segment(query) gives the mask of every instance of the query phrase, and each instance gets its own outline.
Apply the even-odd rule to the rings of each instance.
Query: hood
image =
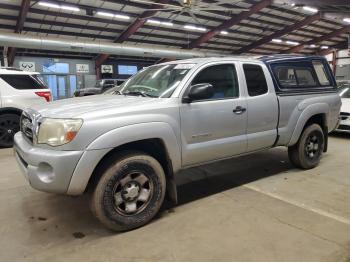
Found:
[[[117,112],[126,111],[137,108],[142,107],[154,107],[155,104],[160,102],[165,99],[132,96],[116,95],[95,95],[93,96],[78,97],[60,100],[44,104],[45,105],[36,105],[31,108],[39,113],[42,117],[63,118],[75,118],[82,117],[84,114],[98,111],[105,112],[110,109],[118,109]]]
[[[342,98],[341,101],[342,99],[342,103],[341,112],[345,112],[350,113],[350,98]]]

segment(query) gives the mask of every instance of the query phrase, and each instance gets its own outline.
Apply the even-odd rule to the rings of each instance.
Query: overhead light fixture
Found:
[[[317,13],[318,11],[318,9],[316,8],[311,7],[307,6],[303,6],[303,10],[308,11],[306,12]]]
[[[61,5],[53,3],[47,2],[39,2],[38,4],[41,6],[52,8],[61,9],[69,11],[79,12],[80,10],[80,8],[74,6],[66,5]]]
[[[286,41],[286,44],[293,45],[299,45],[299,43],[294,41]]]
[[[152,19],[148,19],[147,22],[151,24],[159,25],[172,26],[173,26],[173,23],[169,22],[164,22],[157,20]]]
[[[202,27],[199,27],[191,25],[185,25],[184,28],[186,29],[193,30],[202,31],[206,31],[206,28]]]
[[[221,31],[220,34],[225,35],[229,34],[228,33],[227,31]]]
[[[53,8],[60,8],[60,6],[56,4],[45,2],[39,2],[40,7],[41,6]]]
[[[107,12],[99,11],[98,10],[97,15],[109,17],[114,18],[128,20],[130,19],[130,17],[126,15],[116,14]]]
[[[314,44],[309,45],[310,48],[316,48],[316,45]]]
[[[344,18],[343,21],[349,23],[350,23],[350,18]]]
[[[321,49],[328,49],[330,47],[326,46],[321,46]]]
[[[172,26],[175,25],[171,22],[161,22],[162,25],[168,26]]]
[[[272,42],[278,43],[282,43],[283,41],[280,39],[272,39]]]
[[[61,5],[60,8],[66,10],[71,11],[78,12],[81,10],[77,7],[62,5]]]

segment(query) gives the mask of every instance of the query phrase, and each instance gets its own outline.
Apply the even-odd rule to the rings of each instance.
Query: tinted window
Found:
[[[313,75],[311,68],[303,67],[277,67],[274,71],[275,75],[278,80],[281,87],[283,88],[298,87],[296,88],[309,87],[316,87],[317,83]]]
[[[15,89],[41,89],[46,88],[45,86],[37,76],[21,75],[0,75],[1,78]]]
[[[249,64],[244,64],[243,67],[245,75],[247,86],[249,96],[256,96],[261,95],[267,93],[268,89],[268,88],[265,76],[263,70],[261,66]]]
[[[311,87],[316,86],[316,81],[312,74],[312,73],[311,69],[307,68],[297,68],[296,67],[295,72],[297,78],[298,86],[304,86]]]
[[[222,64],[208,67],[204,69],[200,72],[197,75],[193,80],[191,84],[192,85],[204,83],[208,83],[212,85],[214,89],[214,94],[213,99],[217,98],[217,99],[237,97],[239,96],[239,88],[237,78],[236,70],[234,64]]]
[[[286,87],[297,86],[296,78],[294,69],[284,67],[280,67],[275,70],[275,73],[279,82],[282,87]]]
[[[319,61],[313,61],[313,65],[318,78],[319,82],[322,86],[329,86],[330,84],[330,82],[327,75],[326,70],[326,69],[323,63]]]

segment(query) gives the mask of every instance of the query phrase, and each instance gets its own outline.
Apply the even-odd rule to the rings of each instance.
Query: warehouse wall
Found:
[[[69,74],[77,76],[77,88],[81,88],[85,86],[94,86],[96,79],[95,65],[94,61],[90,60],[70,59],[43,58],[39,57],[16,57],[14,63],[14,67],[20,68],[20,63],[25,62],[34,63],[35,67],[35,71],[40,73],[47,74],[43,70],[43,66],[54,63],[69,63]],[[77,65],[81,64],[88,65],[88,72],[77,72]]]
[[[337,80],[350,80],[350,58],[348,54],[348,50],[347,49],[345,50],[341,50],[337,52],[336,75],[335,73],[335,75]],[[330,63],[333,59],[333,53],[326,56],[327,59]]]

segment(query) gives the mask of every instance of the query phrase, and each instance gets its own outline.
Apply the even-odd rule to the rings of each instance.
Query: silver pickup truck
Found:
[[[150,221],[159,210],[166,195],[176,202],[177,196],[174,176],[179,170],[279,146],[287,146],[291,162],[298,168],[309,169],[318,166],[322,153],[327,151],[327,134],[337,127],[341,103],[330,67],[324,57],[285,56],[281,55],[255,58],[232,57],[220,58],[202,58],[164,63],[148,67],[127,80],[120,88],[101,95],[56,101],[43,106],[32,107],[24,112],[21,118],[21,131],[16,134],[14,140],[15,156],[21,169],[32,187],[42,191],[73,195],[91,192],[91,204],[94,215],[107,227],[119,231],[140,227]]]

